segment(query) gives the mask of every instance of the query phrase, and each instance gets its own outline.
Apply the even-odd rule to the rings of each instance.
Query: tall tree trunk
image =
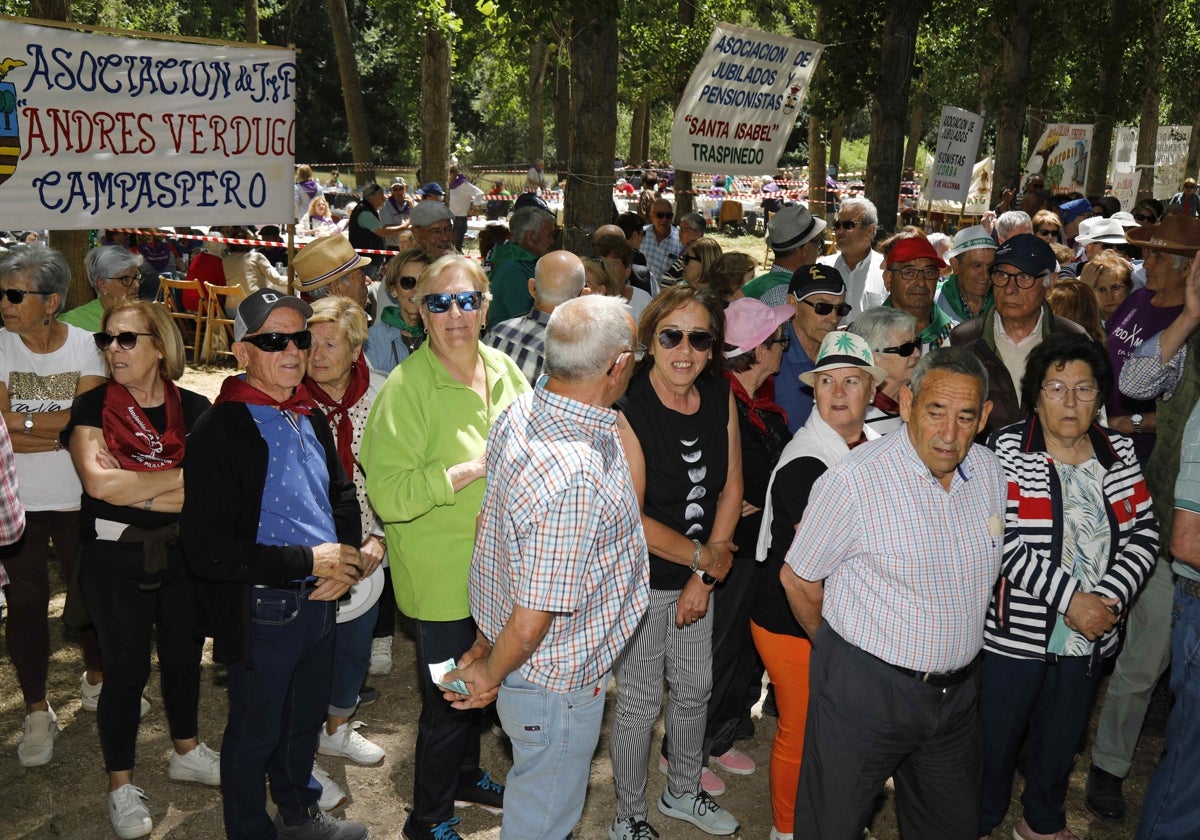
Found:
[[[338,61],[338,68],[351,143],[356,185],[360,188],[365,183],[374,181],[375,175],[369,132],[369,127],[362,95],[362,89],[347,11],[346,0],[326,0]]]
[[[840,168],[840,156],[842,148],[845,118],[843,114],[838,114],[833,121],[830,136],[828,155],[828,167],[836,169]]]
[[[244,0],[245,34],[245,42],[252,44],[258,44],[260,40],[259,15],[258,0]]]
[[[1098,116],[1095,123],[1086,184],[1084,191],[1087,196],[1098,197],[1104,195],[1107,182],[1108,166],[1111,155],[1114,129],[1114,122],[1111,116],[1115,106],[1117,90],[1121,81],[1122,67],[1128,29],[1128,0],[1112,0],[1106,36],[1102,42],[1098,73],[1098,97],[1096,109]]]
[[[911,115],[901,175],[902,179],[913,178],[920,143],[924,132],[924,122],[927,108],[923,102],[916,102],[911,109]]]
[[[527,156],[530,162],[544,157],[545,126],[544,121],[544,100],[545,80],[549,56],[549,49],[544,35],[539,35],[531,46],[529,66],[528,95],[529,121],[529,141]]]
[[[89,247],[89,232],[85,230],[49,230],[49,246],[59,251],[68,263],[71,279],[64,308],[68,309],[88,303],[96,296],[88,281],[84,261]],[[67,22],[71,20],[71,0],[33,0],[30,11],[34,18]]]
[[[1021,138],[1028,98],[1027,86],[1030,69],[1032,33],[1035,4],[1034,0],[1010,0],[1007,27],[1004,32],[1003,77],[999,112],[996,124],[995,154],[991,206],[997,205],[1003,189],[1019,184],[1021,170]]]
[[[649,108],[648,95],[643,92],[637,99],[632,116],[628,162],[629,166],[640,166],[649,158],[648,149],[644,146],[645,131],[649,115]]]
[[[1136,165],[1141,174],[1136,200],[1154,197],[1155,165],[1161,98],[1161,72],[1163,60],[1163,42],[1165,35],[1166,0],[1150,0],[1151,20],[1150,32],[1146,36],[1147,51],[1145,61],[1139,71],[1144,83],[1139,129]]]
[[[596,126],[613,126],[616,122],[618,45],[619,0],[601,0],[590,5],[595,15],[576,16],[572,24],[570,149],[569,174],[564,193],[564,247],[577,254],[589,253],[591,235],[596,228],[611,221],[612,209],[612,163],[615,151],[615,134],[611,131],[597,131]]]
[[[643,126],[641,145],[642,155],[643,160],[647,160],[651,159],[650,145],[651,137],[652,120],[651,116],[652,112],[652,103],[647,96],[646,103],[646,115]]]
[[[674,187],[676,198],[675,217],[676,223],[681,215],[692,212],[695,206],[694,186],[692,172],[676,170],[676,175]],[[695,0],[679,0],[677,10],[677,19],[681,29],[692,26],[695,20]],[[674,101],[677,109],[692,71],[692,66],[683,66],[676,60],[675,97]]]
[[[555,72],[555,88],[554,103],[556,154],[554,162],[561,182],[567,177],[567,162],[570,158],[572,100],[570,63],[572,56],[564,54],[560,46]]]
[[[828,206],[826,184],[827,169],[826,158],[826,148],[822,135],[822,123],[816,115],[810,115],[809,128],[808,200],[810,211],[814,217],[825,219],[832,208]]]
[[[1187,157],[1184,170],[1184,177],[1196,178],[1200,173],[1200,111],[1197,111],[1192,124]]]
[[[871,103],[871,138],[864,182],[866,195],[876,204],[881,226],[892,230],[896,224],[904,140],[908,123],[908,103],[914,63],[917,28],[925,9],[925,0],[891,0],[884,28],[878,81]]]
[[[450,147],[450,119],[451,57],[449,39],[437,26],[429,24],[424,32],[422,44],[422,80],[421,109],[422,117],[421,178],[424,183],[432,182],[447,185]]]

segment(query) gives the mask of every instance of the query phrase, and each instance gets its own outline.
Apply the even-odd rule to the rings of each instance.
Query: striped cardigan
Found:
[[[1008,486],[1004,551],[1001,573],[985,622],[985,650],[1016,658],[1044,659],[1051,655],[1045,651],[1058,614],[1065,614],[1079,583],[1062,564],[1062,489],[1053,459],[1046,453],[1043,428],[1038,416],[1002,429],[988,442],[1003,464]],[[1126,609],[1154,566],[1160,533],[1152,512],[1151,498],[1129,438],[1093,424],[1089,432],[1095,455],[1106,472],[1102,482],[1111,533],[1111,548],[1105,572],[1093,593],[1118,599],[1118,609]],[[1092,661],[1112,654],[1118,642],[1116,626],[1093,645]]]

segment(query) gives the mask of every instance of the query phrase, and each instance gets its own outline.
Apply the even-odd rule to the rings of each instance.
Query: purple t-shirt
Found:
[[[1153,295],[1150,290],[1143,288],[1134,291],[1120,304],[1105,323],[1107,334],[1106,346],[1114,374],[1114,387],[1106,405],[1108,418],[1119,417],[1155,411],[1155,401],[1132,399],[1121,393],[1117,387],[1124,364],[1144,341],[1156,335],[1172,323],[1182,311],[1183,306],[1155,307],[1149,302]],[[1132,435],[1139,461],[1144,464],[1153,448],[1155,437],[1151,432]]]

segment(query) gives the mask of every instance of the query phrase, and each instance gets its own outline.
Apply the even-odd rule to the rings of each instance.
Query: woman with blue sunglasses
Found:
[[[481,711],[455,709],[444,699],[430,667],[462,657],[476,645],[477,631],[469,610],[467,580],[474,542],[475,522],[484,496],[485,450],[489,428],[506,406],[530,386],[513,360],[479,341],[489,305],[488,281],[477,262],[455,255],[441,258],[420,272],[412,297],[419,303],[428,339],[393,370],[376,399],[367,424],[360,453],[369,498],[385,528],[393,586],[399,608],[413,620],[422,700],[415,755],[413,809],[401,832],[404,840],[456,840],[454,806],[475,805],[497,814],[503,810],[503,787],[479,768]]]

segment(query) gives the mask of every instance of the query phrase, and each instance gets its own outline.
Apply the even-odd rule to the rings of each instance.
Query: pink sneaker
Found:
[[[1029,825],[1023,816],[1012,833],[1014,840],[1079,840],[1078,836],[1073,833],[1068,826],[1055,833],[1051,834],[1036,833]]]
[[[736,748],[731,748],[722,755],[709,755],[709,765],[714,765],[728,772],[738,775],[749,775],[754,773],[756,769],[756,764],[754,760]]]
[[[708,768],[704,766],[701,773],[701,786],[703,790],[711,796],[720,796],[726,792],[726,786],[722,779]],[[669,764],[666,758],[660,755],[659,758],[659,770],[665,774],[669,774]]]

